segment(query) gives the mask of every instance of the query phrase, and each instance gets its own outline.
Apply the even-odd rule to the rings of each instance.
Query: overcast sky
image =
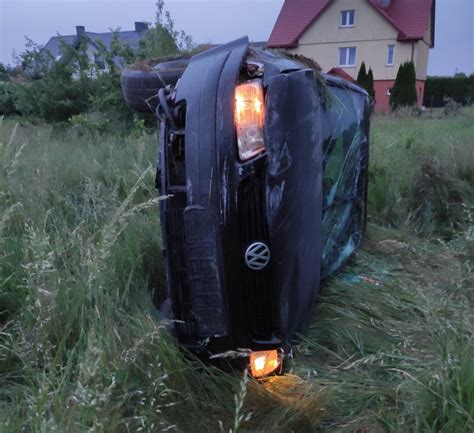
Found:
[[[75,34],[75,25],[84,25],[88,31],[100,32],[119,27],[123,30],[132,30],[136,21],[154,21],[155,7],[155,0],[0,0],[0,62],[12,63],[12,51],[22,52],[26,36],[40,44],[45,45],[50,37],[58,33],[64,35]],[[170,11],[178,29],[183,29],[199,43],[211,42],[216,43],[225,42],[247,34],[253,41],[267,41],[284,0],[165,0],[166,8]],[[429,75],[450,75],[456,72],[474,73],[474,0],[437,0],[436,39],[436,48],[430,52]]]

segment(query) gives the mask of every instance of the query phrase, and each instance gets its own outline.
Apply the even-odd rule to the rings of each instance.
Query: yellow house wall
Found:
[[[430,43],[431,45],[431,34],[432,22],[431,15],[430,17],[427,28],[425,32],[424,39],[423,39],[429,47]]]
[[[336,0],[307,30],[300,38],[298,47],[289,51],[307,56],[318,62],[324,71],[329,71],[332,67],[339,66],[339,48],[346,47],[356,47],[356,67],[344,67],[342,68],[355,79],[362,62],[372,68],[375,80],[395,80],[400,64],[407,61],[414,60],[417,73],[417,79],[426,79],[429,48],[425,42],[397,42],[398,30],[387,21],[364,0]],[[340,11],[355,9],[355,27],[340,28]],[[394,66],[386,66],[388,45],[395,45],[394,60]]]
[[[429,52],[430,48],[428,44],[424,41],[419,41],[415,43],[415,56],[414,60],[417,77],[417,79],[422,80],[426,80],[427,74],[427,68],[429,56]]]

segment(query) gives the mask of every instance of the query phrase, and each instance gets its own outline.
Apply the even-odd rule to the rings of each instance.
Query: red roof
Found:
[[[388,7],[382,8],[379,4],[377,0],[369,0],[374,7],[378,11],[399,30],[398,40],[418,40],[423,39],[432,11],[432,6],[433,0],[392,0]]]
[[[329,76],[330,75],[337,76],[346,80],[350,82],[354,83],[357,81],[353,79],[351,75],[350,75],[341,68],[337,67],[335,67],[328,71]]]
[[[297,47],[299,39],[308,28],[324,11],[334,0],[286,0],[274,27],[271,35],[267,44],[270,47]],[[382,7],[378,0],[368,0],[369,4],[373,6],[379,13],[399,31],[398,40],[418,40],[423,39],[431,15],[434,11],[433,5],[436,0],[392,0],[388,7]]]
[[[298,39],[306,30],[322,13],[329,5],[334,0],[285,0],[284,4],[274,27],[271,35],[267,44],[270,47],[294,47],[298,45]]]

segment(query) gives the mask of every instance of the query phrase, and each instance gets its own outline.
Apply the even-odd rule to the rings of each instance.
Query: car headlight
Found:
[[[237,135],[237,140],[239,156],[242,161],[248,160],[259,153],[265,150],[263,135],[263,130],[265,118],[265,103],[263,90],[263,86],[261,80],[254,80],[236,86],[235,97],[235,111],[234,115]]]
[[[269,375],[278,371],[282,366],[282,358],[280,353],[276,350],[271,350],[267,351],[263,351],[251,352],[250,357],[250,370],[253,377],[257,378],[261,378]]]

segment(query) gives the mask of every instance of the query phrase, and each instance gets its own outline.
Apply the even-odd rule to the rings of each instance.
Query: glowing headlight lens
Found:
[[[265,149],[263,137],[263,132],[265,109],[265,104],[262,84],[260,80],[255,80],[240,85],[236,87],[235,98],[235,113],[234,113],[239,154],[240,159],[244,161],[249,159],[261,152]]]
[[[256,378],[263,377],[273,373],[280,367],[281,363],[281,359],[277,350],[271,350],[269,351],[264,351],[252,352],[250,356],[250,360],[251,374]]]

